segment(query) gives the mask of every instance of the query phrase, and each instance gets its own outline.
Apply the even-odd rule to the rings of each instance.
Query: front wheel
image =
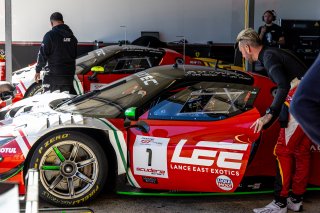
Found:
[[[36,95],[41,94],[43,93],[43,89],[42,82],[37,82],[39,83],[35,83],[31,86],[30,87],[26,92],[24,96],[24,98],[30,97]]]
[[[41,198],[55,205],[62,206],[79,206],[89,201],[98,194],[103,187],[107,177],[108,171],[108,163],[107,158],[102,148],[96,140],[82,133],[70,131],[63,131],[54,134],[44,139],[37,147],[30,161],[29,168],[35,168],[39,170],[39,194]]]

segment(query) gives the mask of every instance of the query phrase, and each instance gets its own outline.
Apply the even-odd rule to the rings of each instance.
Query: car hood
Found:
[[[34,78],[35,72],[35,68],[36,64],[33,64],[33,65],[26,67],[23,68],[13,72],[12,78],[12,82],[13,84],[17,84],[21,82],[19,81],[25,81],[24,79]]]
[[[54,92],[52,93],[47,93],[27,98],[12,104],[5,107],[0,110],[0,120],[4,120],[12,118],[19,116],[23,114],[38,113],[38,112],[45,113],[52,113],[56,111],[52,109],[56,104],[57,104],[67,99],[74,97],[74,95],[63,93]]]
[[[5,108],[0,110],[0,115],[4,114],[6,115],[4,119],[0,121],[0,142],[15,138],[16,141],[23,140],[27,140],[31,146],[43,135],[50,131],[53,131],[57,129],[69,127],[74,128],[79,128],[83,127],[90,128],[96,128],[108,131],[113,126],[107,119],[101,118],[84,117],[82,114],[75,114],[68,112],[59,112],[53,109],[52,105],[55,105],[66,99],[74,97],[73,95],[61,93],[50,93],[48,94],[44,94],[31,97],[18,102]]]
[[[73,97],[74,95],[63,93],[49,93],[31,97],[20,101],[4,108],[0,110],[0,114],[3,118],[0,122],[0,138],[7,137],[14,137],[26,135],[32,136],[33,135],[38,135],[42,131],[51,127],[68,124],[79,124],[83,123],[83,117],[80,115],[74,115],[71,113],[64,113],[58,112],[53,109],[54,105],[60,102]]]

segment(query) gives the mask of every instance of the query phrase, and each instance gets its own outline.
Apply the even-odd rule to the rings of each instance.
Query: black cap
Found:
[[[59,12],[56,12],[52,13],[50,17],[50,21],[63,21],[63,17],[61,13]]]

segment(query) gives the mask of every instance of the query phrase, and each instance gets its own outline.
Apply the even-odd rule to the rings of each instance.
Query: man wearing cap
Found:
[[[65,91],[75,95],[75,91],[73,87],[73,80],[75,73],[75,62],[77,54],[77,44],[78,42],[71,29],[64,23],[62,13],[56,12],[50,16],[50,20],[52,28],[53,29],[46,33],[41,44],[38,55],[36,69],[35,80],[37,84],[40,79],[40,71],[45,67],[46,72],[44,76],[43,82],[44,92],[50,91],[48,92],[58,91],[62,92]]]

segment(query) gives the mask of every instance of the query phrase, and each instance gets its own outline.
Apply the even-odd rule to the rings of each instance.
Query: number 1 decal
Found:
[[[152,150],[149,148],[147,148],[146,151],[149,155],[148,156],[148,166],[151,166],[152,156]]]
[[[167,151],[168,145],[170,138],[162,138],[158,137],[146,136],[137,135],[133,148],[133,170],[135,175],[139,175],[155,177],[164,178],[168,178],[167,157]],[[157,153],[154,156],[153,153]]]

